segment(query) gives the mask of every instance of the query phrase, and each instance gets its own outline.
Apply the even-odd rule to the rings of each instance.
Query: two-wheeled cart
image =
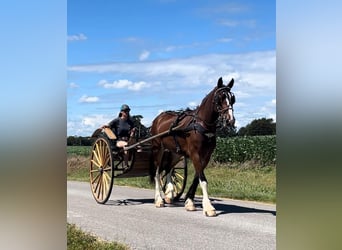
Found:
[[[171,131],[167,131],[153,136],[142,138],[135,137],[135,142],[123,148],[116,147],[117,138],[110,128],[99,128],[93,133],[92,137],[94,141],[92,148],[90,163],[90,185],[93,196],[98,203],[105,204],[110,197],[112,190],[114,179],[119,178],[123,178],[149,176],[150,172],[153,167],[152,148],[152,140],[157,137],[165,136]],[[176,194],[175,198],[176,200],[180,198],[184,190],[187,179],[187,158],[184,156],[180,156],[173,167],[168,170],[164,168],[160,168],[160,179],[164,193],[166,190],[166,179],[167,174],[170,174],[173,186]],[[176,127],[172,130],[178,129]]]

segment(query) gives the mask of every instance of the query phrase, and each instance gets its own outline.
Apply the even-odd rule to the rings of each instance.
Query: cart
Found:
[[[142,137],[135,136],[133,142],[129,142],[128,146],[121,148],[116,148],[116,137],[110,128],[99,128],[93,133],[92,137],[94,141],[92,148],[90,163],[90,185],[93,196],[97,203],[101,204],[105,204],[110,197],[114,183],[114,179],[119,178],[125,178],[146,176],[150,176],[151,170],[153,168],[152,141],[154,138],[166,135],[172,131],[168,131],[152,136]],[[164,194],[166,190],[166,175],[170,174],[176,195],[174,199],[176,200],[180,198],[184,191],[187,179],[187,164],[188,160],[186,156],[179,155],[173,167],[164,168],[160,167],[160,179]],[[128,154],[128,156],[125,161],[125,154]],[[162,160],[161,166],[165,165]],[[175,131],[178,127],[171,129]],[[163,153],[161,155],[162,159]]]

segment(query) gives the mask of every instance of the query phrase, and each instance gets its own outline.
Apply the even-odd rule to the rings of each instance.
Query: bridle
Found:
[[[218,115],[217,119],[212,123],[208,123],[210,122],[204,120],[199,117],[198,116],[199,109],[196,110],[193,116],[195,120],[199,119],[206,129],[208,129],[212,127],[216,127],[218,121],[223,121],[223,124],[226,124],[225,114],[231,110],[231,114],[233,114],[233,109],[233,105],[235,102],[235,98],[234,94],[230,91],[231,87],[225,86],[215,90],[212,101],[214,108],[214,110]],[[222,107],[222,104],[223,94],[227,100],[227,107]],[[232,120],[235,120],[234,119],[233,115],[231,116]]]
[[[235,102],[235,97],[233,93],[231,92],[229,87],[224,87],[217,89],[214,94],[214,98],[213,101],[215,109],[216,112],[220,114],[220,116],[225,113],[229,110],[233,110],[233,105]],[[222,107],[221,102],[222,104],[222,98],[223,94],[227,98],[228,102],[227,105],[228,103],[227,107]]]

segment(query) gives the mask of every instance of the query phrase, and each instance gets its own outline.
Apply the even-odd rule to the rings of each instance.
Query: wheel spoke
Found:
[[[101,152],[100,157],[101,161],[101,165],[105,165],[103,164],[104,162],[104,154],[105,146],[103,141],[101,141],[100,154]]]
[[[110,171],[111,171],[112,167],[111,169],[111,166],[109,166],[103,169],[103,170],[107,172]]]
[[[96,179],[99,179],[97,183],[96,184],[94,191],[96,194],[97,192],[97,190],[101,182],[100,178],[98,178],[102,176],[100,175],[98,175]],[[95,181],[94,179],[93,184]]]
[[[102,166],[97,162],[92,159],[91,162],[93,163],[99,168]]]
[[[175,175],[175,177],[177,177],[183,181],[184,180],[184,176],[176,172]]]
[[[97,199],[101,198],[99,197],[101,192],[101,187],[102,183],[100,179],[99,181],[98,183],[97,187],[98,185],[98,190],[95,190],[95,191],[97,195]]]
[[[109,181],[111,180],[111,176],[106,172],[103,172],[104,177]]]
[[[102,181],[104,185],[103,184],[103,189],[102,200],[103,198],[104,193],[106,193],[108,189],[108,185],[105,174],[103,174],[102,177]]]
[[[99,175],[98,173],[95,178],[91,181],[91,184],[93,184],[98,180],[101,175],[99,171]],[[96,190],[96,189],[95,188],[95,190]]]
[[[100,168],[96,169],[93,169],[89,171],[92,173],[100,172]]]
[[[95,145],[95,150],[93,150],[93,153],[95,157],[97,160],[98,164],[102,164],[101,163],[99,156],[99,149],[98,145]]]
[[[110,165],[108,164],[110,160],[110,159],[109,155],[106,155],[105,161],[103,165],[104,166]]]

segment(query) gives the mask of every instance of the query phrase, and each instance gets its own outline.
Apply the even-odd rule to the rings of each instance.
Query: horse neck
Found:
[[[216,130],[216,121],[218,117],[218,113],[214,111],[214,100],[213,102],[214,95],[213,97],[214,89],[212,92],[208,94],[208,96],[204,99],[203,100],[196,113],[197,113],[197,117],[202,121],[207,128],[208,129],[214,131]]]

